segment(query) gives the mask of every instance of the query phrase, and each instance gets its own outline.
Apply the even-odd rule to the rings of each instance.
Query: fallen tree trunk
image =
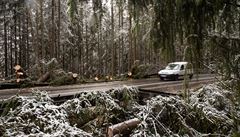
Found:
[[[37,83],[33,82],[34,87],[35,86],[39,86],[37,87],[42,86],[49,86],[49,83]]]
[[[0,83],[0,89],[6,89],[19,88],[20,86],[20,84],[16,83]]]
[[[45,74],[40,77],[37,81],[39,83],[46,82],[50,77],[50,72],[46,72]]]
[[[135,119],[132,119],[125,121],[121,123],[119,123],[115,125],[109,127],[107,131],[107,137],[113,137],[115,134],[125,132],[133,129],[137,127],[137,126],[141,121],[137,118],[133,118]]]

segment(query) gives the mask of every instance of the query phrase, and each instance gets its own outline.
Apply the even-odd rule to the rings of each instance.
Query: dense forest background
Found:
[[[240,0],[1,0],[0,7],[0,78],[11,78],[14,72],[13,67],[17,64],[21,65],[26,71],[34,70],[35,73],[40,76],[44,73],[41,64],[46,63],[55,58],[60,66],[66,71],[77,73],[87,78],[109,75],[116,76],[123,74],[131,70],[137,60],[141,64],[152,64],[160,66],[172,61],[181,61],[183,60],[192,62],[195,68],[202,68],[207,67],[214,70],[228,78],[240,79],[240,71],[239,67],[240,57]],[[37,69],[33,69],[37,65]]]

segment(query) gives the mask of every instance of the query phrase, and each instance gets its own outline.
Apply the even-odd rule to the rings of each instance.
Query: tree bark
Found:
[[[128,3],[128,7],[129,17],[129,27],[128,31],[129,35],[129,49],[130,49],[128,53],[128,71],[130,71],[132,66],[133,60],[133,55],[132,48],[133,50],[132,45],[132,15],[131,11],[132,13],[132,8],[130,3]]]
[[[50,72],[47,72],[36,81],[39,83],[46,82],[50,77]]]
[[[133,118],[135,119],[132,119],[125,121],[121,123],[119,123],[115,125],[109,127],[107,131],[107,135],[108,137],[112,137],[116,134],[124,132],[128,132],[126,131],[129,130],[136,128],[139,123],[140,125],[141,121],[137,118]]]
[[[112,60],[111,65],[111,74],[112,76],[115,75],[115,65],[116,59],[115,61],[116,57],[115,59],[116,53],[115,55],[116,51],[114,39],[114,9],[113,0],[111,0],[111,39],[112,53],[112,58],[111,62]]]
[[[52,14],[51,17],[51,30],[50,34],[51,32],[50,37],[50,50],[51,50],[50,54],[50,58],[53,58],[55,54],[55,40],[56,42],[55,35],[55,15],[54,17],[55,13],[55,0],[52,0],[52,4],[51,7],[52,5],[51,9],[52,7],[51,11],[52,9],[51,14]]]
[[[16,10],[14,10],[14,16],[15,14],[14,23],[14,52],[15,56],[14,54],[15,58],[14,56],[15,60],[14,63],[15,61],[15,65],[18,64],[18,56],[17,43],[17,23]]]
[[[13,44],[12,40],[13,41],[12,37],[12,33],[13,31],[11,26],[10,31],[10,66],[11,76],[14,72],[13,71],[13,45],[12,42]]]
[[[8,51],[7,53],[8,49],[8,47],[7,43],[8,45],[7,40],[7,25],[5,11],[4,13],[3,21],[4,23],[4,50],[5,64],[5,77],[8,77]]]
[[[59,58],[60,50],[61,44],[60,46],[61,42],[60,44],[61,36],[61,29],[60,31],[61,27],[61,0],[58,0],[58,27],[57,34],[58,32],[57,37],[57,41],[56,56],[57,60]]]

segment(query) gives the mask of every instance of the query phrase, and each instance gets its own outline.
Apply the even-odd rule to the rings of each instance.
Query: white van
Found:
[[[193,71],[191,63],[185,62],[172,62],[167,65],[165,69],[159,71],[158,74],[161,80],[170,79],[176,80],[180,79],[184,79],[185,73],[189,76],[190,80],[193,76]]]

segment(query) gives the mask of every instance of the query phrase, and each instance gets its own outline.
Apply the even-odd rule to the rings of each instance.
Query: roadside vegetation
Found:
[[[10,98],[4,102],[6,107],[1,114],[0,123],[0,136],[58,136],[105,136],[110,134],[107,130],[112,126],[130,120],[140,121],[128,125],[120,124],[119,132],[112,132],[116,134],[135,137],[140,136],[203,136],[239,136],[240,108],[236,97],[231,91],[224,89],[220,83],[217,83],[204,86],[197,91],[191,92],[188,103],[182,98],[178,96],[156,96],[139,104],[138,95],[139,91],[135,88],[127,87],[120,89],[115,89],[104,92],[85,92],[81,93],[75,98],[67,101],[57,106],[45,91],[34,91],[32,96],[27,97],[17,96]]]

